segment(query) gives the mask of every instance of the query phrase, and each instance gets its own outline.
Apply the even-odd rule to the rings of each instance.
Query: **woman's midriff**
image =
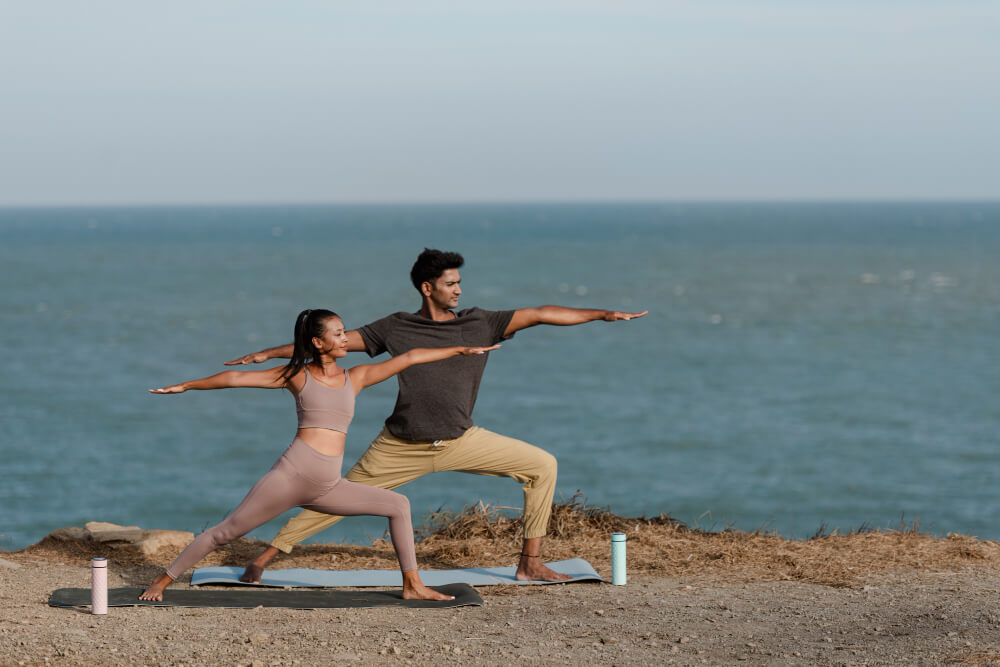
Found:
[[[339,456],[343,454],[347,435],[342,432],[330,429],[318,428],[303,428],[297,430],[296,436],[308,444],[311,448],[324,455],[331,456]]]

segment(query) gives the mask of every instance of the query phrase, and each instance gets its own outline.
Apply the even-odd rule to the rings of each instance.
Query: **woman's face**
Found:
[[[324,323],[324,331],[321,337],[314,337],[312,340],[315,347],[322,354],[327,354],[336,358],[344,357],[347,353],[347,338],[344,326],[339,317],[330,317]]]

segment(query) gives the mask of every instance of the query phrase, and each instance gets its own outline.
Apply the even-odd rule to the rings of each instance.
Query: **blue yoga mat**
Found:
[[[260,584],[249,584],[238,580],[245,568],[228,566],[198,568],[193,572],[191,585],[219,584],[249,586],[320,588],[327,587],[397,587],[402,585],[401,573],[397,570],[320,570],[300,568],[280,570],[265,570]],[[420,578],[426,586],[438,586],[457,583],[464,583],[474,586],[509,584],[543,584],[564,582],[520,581],[515,579],[515,566],[502,567],[473,568],[442,570],[420,570]],[[604,580],[585,559],[576,558],[546,564],[554,571],[572,576],[567,582]]]

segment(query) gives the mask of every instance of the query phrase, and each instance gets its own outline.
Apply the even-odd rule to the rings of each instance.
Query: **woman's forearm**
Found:
[[[225,371],[214,375],[203,378],[183,382],[179,384],[186,390],[208,390],[226,388],[237,386],[232,382],[241,374],[237,371]]]
[[[483,354],[499,348],[499,344],[487,347],[456,347],[434,348],[415,348],[383,362],[355,367],[352,371],[352,378],[357,376],[359,389],[379,383],[414,365],[428,363],[459,355],[474,355]]]
[[[175,394],[190,390],[207,390],[236,387],[280,388],[286,385],[281,375],[283,368],[281,367],[260,371],[225,371],[208,377],[192,380],[149,391],[159,394]]]
[[[415,348],[408,351],[401,356],[407,367],[413,365],[433,362],[459,355],[468,348],[464,347],[446,347],[444,348]]]

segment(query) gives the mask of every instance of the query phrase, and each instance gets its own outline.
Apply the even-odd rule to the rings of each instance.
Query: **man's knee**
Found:
[[[534,471],[539,480],[555,479],[557,476],[558,466],[557,459],[551,454],[543,450],[539,450],[539,452],[534,463]]]
[[[556,458],[544,450],[541,450],[541,454],[539,457],[539,468],[545,477],[555,477],[559,470],[559,463]]]

